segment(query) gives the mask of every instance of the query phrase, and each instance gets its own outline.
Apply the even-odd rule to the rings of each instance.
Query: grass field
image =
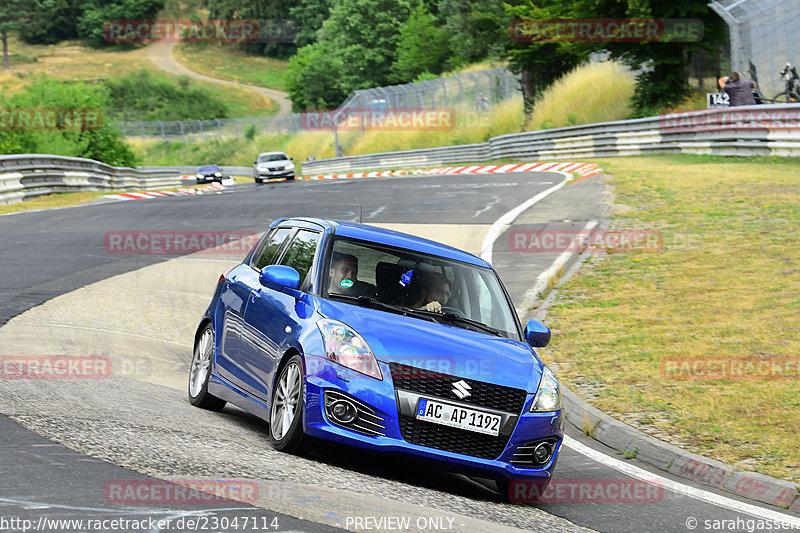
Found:
[[[574,277],[562,286],[546,321],[555,332],[551,347],[541,350],[544,360],[555,367],[560,378],[597,407],[657,437],[743,468],[800,482],[800,450],[797,445],[800,428],[800,376],[797,365],[800,354],[800,232],[800,160],[796,158],[729,158],[706,156],[663,156],[602,159],[597,161],[611,176],[618,207],[612,227],[657,230],[663,236],[664,248],[654,253],[614,253],[594,256]],[[744,356],[752,363],[776,364],[787,376],[779,378],[689,380],[691,373],[669,373],[667,361],[731,362]],[[784,357],[793,357],[794,367],[783,365]]]
[[[181,44],[174,49],[175,59],[182,64],[188,66],[194,71],[212,77],[256,86],[281,90],[285,90],[283,78],[288,66],[288,62],[271,58],[250,55],[229,45]]]
[[[146,69],[156,76],[178,81],[179,77],[157,69],[141,49],[127,51],[121,50],[100,50],[89,48],[77,42],[67,42],[57,45],[30,45],[9,37],[9,48],[12,55],[11,71],[7,72],[0,71],[0,89],[7,94],[17,92],[34,77],[42,74],[62,80],[86,80],[90,82],[99,82],[112,77],[120,77]],[[192,84],[216,95],[226,103],[233,117],[242,117],[274,115],[278,110],[277,103],[268,98],[249,90],[192,80]]]

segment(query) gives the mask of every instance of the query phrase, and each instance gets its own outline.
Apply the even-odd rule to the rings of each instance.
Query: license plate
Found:
[[[498,435],[502,420],[501,416],[476,410],[425,399],[419,399],[416,415],[416,419],[435,423],[443,425],[494,436]]]

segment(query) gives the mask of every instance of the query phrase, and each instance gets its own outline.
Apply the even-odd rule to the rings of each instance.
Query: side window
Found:
[[[279,228],[271,233],[254,256],[254,259],[252,263],[253,267],[259,270],[263,269],[267,265],[273,264],[277,253],[281,248],[285,241],[292,232],[292,228]]]
[[[289,245],[280,262],[280,264],[292,267],[300,273],[300,286],[302,287],[307,274],[313,263],[315,254],[320,237],[318,232],[306,230],[299,230]]]

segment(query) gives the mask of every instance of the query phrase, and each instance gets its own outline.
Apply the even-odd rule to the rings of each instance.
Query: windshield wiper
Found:
[[[450,321],[459,323],[468,327],[467,329],[488,333],[499,337],[503,337],[500,331],[481,322],[474,320],[452,313],[440,313],[432,311],[420,311],[427,314],[429,313],[433,316],[444,318]]]
[[[328,296],[345,299],[356,303],[362,306],[386,310],[406,316],[411,316],[428,320],[438,323],[437,317],[442,315],[436,314],[435,316],[427,314],[427,312],[415,310],[410,308],[391,304],[383,302],[368,296],[356,296],[334,293]]]

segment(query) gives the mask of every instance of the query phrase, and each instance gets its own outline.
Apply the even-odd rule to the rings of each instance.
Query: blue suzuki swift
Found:
[[[188,387],[191,404],[219,411],[228,401],[267,421],[272,445],[279,451],[298,452],[313,444],[313,436],[371,450],[432,460],[448,470],[495,481],[502,493],[523,483],[541,494],[551,478],[562,441],[564,424],[560,386],[554,374],[541,362],[533,348],[548,345],[550,329],[532,320],[523,329],[494,268],[474,255],[421,238],[359,224],[309,218],[277,219],[242,263],[223,274],[196,332]]]

